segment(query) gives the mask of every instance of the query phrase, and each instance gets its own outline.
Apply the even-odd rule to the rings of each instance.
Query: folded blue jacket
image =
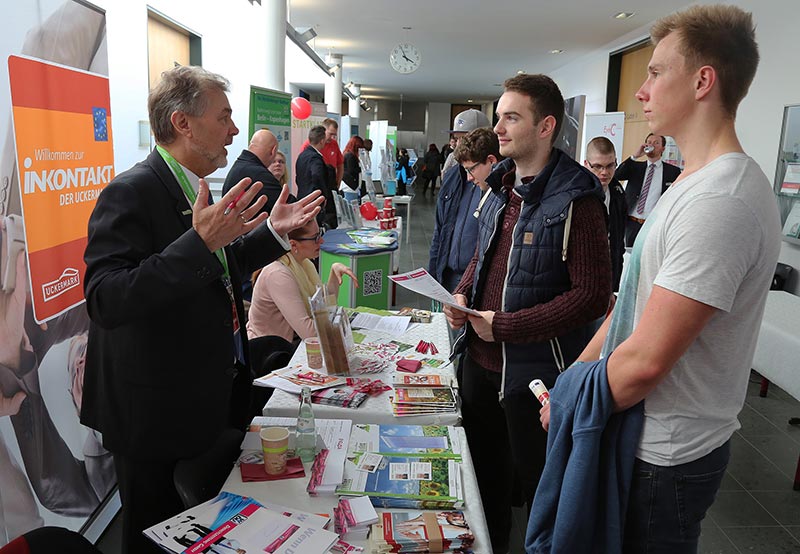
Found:
[[[560,553],[576,554],[601,552],[605,554],[614,554],[622,551],[625,518],[635,458],[643,422],[643,402],[621,413],[613,413],[614,405],[607,379],[606,360],[587,363],[577,362],[559,376],[551,392],[551,406],[546,463],[535,496],[528,525],[525,547],[527,554]]]

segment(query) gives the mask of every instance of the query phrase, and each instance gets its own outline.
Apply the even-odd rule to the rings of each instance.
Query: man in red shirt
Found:
[[[343,164],[343,155],[340,149],[337,141],[338,133],[338,122],[330,118],[325,118],[321,124],[326,128],[325,141],[320,150],[326,165],[330,166],[335,170],[336,182],[331,185],[332,190],[337,190],[342,180],[344,171]],[[301,153],[309,144],[307,139],[301,147]]]

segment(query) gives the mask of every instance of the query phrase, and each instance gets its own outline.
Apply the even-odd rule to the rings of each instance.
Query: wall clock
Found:
[[[400,43],[392,49],[389,57],[392,68],[396,71],[402,74],[410,74],[418,69],[421,61],[421,55],[418,49],[413,45],[409,43]]]

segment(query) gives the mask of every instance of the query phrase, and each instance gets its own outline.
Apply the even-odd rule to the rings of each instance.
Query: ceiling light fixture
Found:
[[[521,75],[527,73],[524,70],[520,69],[517,72],[518,75]]]
[[[564,52],[564,50],[562,49],[553,49],[548,53],[553,54],[560,54]]]
[[[619,13],[615,13],[612,17],[619,20],[625,20],[630,18],[634,16],[636,12],[617,12]]]
[[[473,103],[473,99],[467,99],[468,104],[469,103]]]

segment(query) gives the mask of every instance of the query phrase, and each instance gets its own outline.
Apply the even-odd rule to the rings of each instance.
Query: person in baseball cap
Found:
[[[453,124],[453,129],[450,130],[451,133],[462,133],[462,135],[475,129],[485,127],[491,127],[491,124],[487,116],[479,110],[473,108],[463,111],[456,115]]]
[[[449,131],[456,140],[456,148],[461,138],[467,133],[477,128],[492,127],[491,123],[486,115],[478,109],[468,109],[457,114],[453,121],[453,128]],[[458,164],[451,152],[445,161],[442,171],[442,178],[444,183],[444,177],[450,168],[457,166]]]
[[[466,170],[456,161],[451,152],[442,174],[442,184],[437,199],[434,230],[430,249],[429,273],[450,292],[457,286],[473,255],[477,241],[478,225],[477,220],[473,215],[480,201],[482,191],[468,179]],[[479,128],[491,128],[491,124],[487,116],[477,109],[469,109],[455,116],[451,132],[458,142],[469,132]],[[447,172],[448,162],[454,167]],[[453,333],[453,338],[461,333]]]

